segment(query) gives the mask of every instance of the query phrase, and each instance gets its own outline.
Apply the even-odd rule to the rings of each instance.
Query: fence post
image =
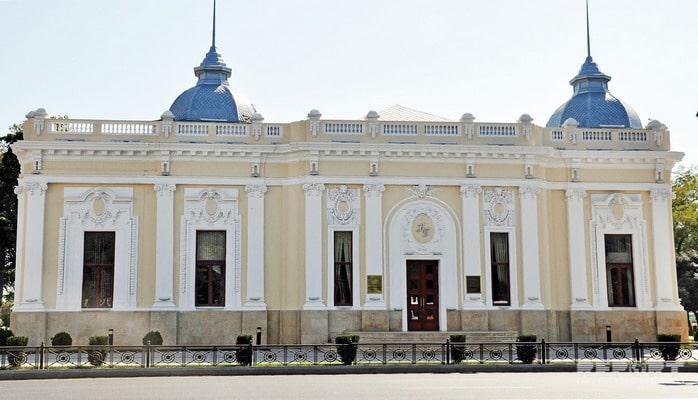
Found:
[[[446,343],[446,351],[445,349],[446,357],[446,364],[449,365],[450,363],[450,338],[447,338]]]
[[[641,354],[641,349],[640,345],[639,340],[638,338],[635,338],[634,348],[635,358],[637,363],[640,363],[642,355]]]
[[[44,369],[44,355],[45,345],[43,341],[42,340],[40,347],[40,356],[39,365],[39,369]]]
[[[544,366],[547,362],[547,359],[546,361],[547,356],[547,352],[546,345],[544,337],[542,340],[541,338],[541,362]]]
[[[256,357],[253,344],[251,343],[249,344],[250,358],[250,367],[254,365]]]
[[[146,345],[146,368],[150,368],[150,361],[151,345],[151,341],[149,340],[147,340]]]

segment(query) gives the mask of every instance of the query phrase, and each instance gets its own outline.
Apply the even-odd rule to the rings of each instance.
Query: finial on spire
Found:
[[[216,0],[214,0],[213,3],[213,19],[212,38],[212,47],[215,47],[216,29]]]
[[[586,24],[587,44],[587,56],[591,58],[590,51],[590,42],[589,23],[589,8],[588,4],[589,4],[588,0],[586,0]],[[215,28],[215,24],[214,22],[214,26]]]

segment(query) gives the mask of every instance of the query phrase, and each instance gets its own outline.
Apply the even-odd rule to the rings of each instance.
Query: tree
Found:
[[[12,296],[12,286],[14,282],[17,215],[17,197],[13,190],[17,185],[20,172],[20,164],[12,150],[11,145],[23,139],[22,127],[14,124],[9,130],[8,134],[0,138],[2,144],[0,164],[0,306],[2,306],[4,289],[8,290],[8,301]]]
[[[679,296],[685,309],[698,314],[698,171],[694,169],[683,169],[674,177],[673,190],[675,197],[672,202],[672,208],[676,256],[677,280],[679,291]]]

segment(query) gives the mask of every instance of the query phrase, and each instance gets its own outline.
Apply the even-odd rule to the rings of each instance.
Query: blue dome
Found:
[[[193,70],[198,78],[197,84],[184,92],[177,97],[169,109],[177,121],[210,121],[233,122],[251,122],[252,116],[256,111],[253,105],[242,95],[231,90],[228,81],[232,71],[223,61],[215,46],[212,46],[200,65]]]
[[[608,127],[641,129],[642,125],[637,113],[628,105],[608,92],[608,83],[611,77],[601,73],[592,58],[588,56],[577,75],[570,82],[574,89],[572,98],[560,106],[549,119],[547,127],[560,127],[569,118],[575,119],[581,128],[593,128]]]

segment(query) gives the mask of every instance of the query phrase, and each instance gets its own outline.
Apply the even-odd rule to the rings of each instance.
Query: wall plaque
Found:
[[[367,275],[367,294],[382,294],[382,275]]]

